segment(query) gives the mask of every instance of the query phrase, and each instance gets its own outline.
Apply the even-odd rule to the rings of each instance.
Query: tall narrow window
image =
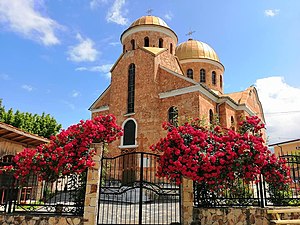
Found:
[[[231,116],[231,129],[234,130],[235,130],[235,123],[234,118],[235,117]]]
[[[163,48],[163,39],[161,37],[159,40],[159,48]]]
[[[220,75],[220,88],[222,88],[223,84],[222,75]]]
[[[187,77],[193,79],[193,70],[192,69],[188,69],[187,72]]]
[[[206,81],[206,73],[204,69],[201,69],[200,72],[200,81],[201,83],[205,83]]]
[[[134,111],[134,104],[135,86],[135,64],[130,64],[128,72],[128,96],[127,113],[133,113]]]
[[[214,117],[212,109],[210,109],[209,112],[209,118],[210,124],[213,124],[213,117]]]
[[[168,113],[168,120],[172,125],[177,126],[178,126],[178,111],[177,107],[173,106],[169,108]]]
[[[132,50],[135,50],[135,40],[133,39],[132,38],[131,43]]]
[[[214,71],[212,71],[212,84],[215,85],[216,85],[216,72]]]
[[[170,43],[170,53],[173,54],[173,45],[174,44]]]
[[[125,123],[123,128],[124,130],[123,141],[123,145],[136,145],[135,141],[136,139],[136,122],[135,124],[134,120],[130,119]]]
[[[144,47],[149,47],[149,39],[150,38],[146,37],[144,39]]]

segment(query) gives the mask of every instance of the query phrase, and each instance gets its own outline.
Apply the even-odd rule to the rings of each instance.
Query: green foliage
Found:
[[[271,184],[269,184],[268,191],[270,195],[270,201],[275,205],[291,205],[295,204],[293,202],[292,195],[293,195],[291,187],[288,185],[284,185],[283,188],[278,188],[278,187]]]
[[[18,109],[15,113],[11,107],[7,112],[2,104],[2,100],[0,98],[0,121],[18,128],[24,131],[31,133],[36,134],[43,137],[48,138],[52,135],[54,135],[58,133],[62,126],[59,124],[57,122],[53,117],[48,114],[42,113],[42,115],[33,114],[28,112],[20,112]]]

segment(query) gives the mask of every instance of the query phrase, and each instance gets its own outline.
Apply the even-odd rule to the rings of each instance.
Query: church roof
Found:
[[[156,25],[165,27],[170,29],[170,28],[166,23],[165,21],[158,17],[150,15],[146,16],[143,16],[139,18],[131,24],[129,28],[136,26],[143,25]]]
[[[198,58],[204,59],[208,59],[216,61],[220,63],[219,57],[218,56],[212,47],[211,47],[207,44],[206,43],[191,39],[187,41],[182,43],[176,47],[175,54],[179,59],[179,60],[190,59],[200,59]]]
[[[142,47],[141,49],[147,50],[149,52],[156,56],[157,55],[167,50],[166,48],[162,48],[152,47]]]

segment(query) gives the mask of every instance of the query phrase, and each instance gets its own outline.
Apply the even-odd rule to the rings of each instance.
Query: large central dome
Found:
[[[156,32],[166,35],[172,38],[176,42],[174,43],[176,46],[178,39],[176,33],[170,28],[164,20],[156,16],[149,15],[147,16],[143,16],[134,21],[121,35],[121,40],[122,44],[124,44],[124,40],[128,37],[132,37],[135,39],[137,38],[133,36],[132,35],[136,33],[140,33],[140,37],[146,34],[143,32],[147,32],[148,37],[151,34],[148,32],[152,32],[153,35],[155,31]],[[154,34],[157,35],[159,34]]]
[[[143,16],[141,17],[135,21],[130,25],[130,28],[135,26],[142,25],[156,25],[165,27],[170,28],[166,23],[165,21],[158,17],[154,16]]]
[[[176,48],[175,53],[179,60],[190,59],[208,59],[216,61],[220,63],[219,57],[217,55],[213,48],[212,48],[207,44],[206,43],[191,39],[187,41],[182,43]]]

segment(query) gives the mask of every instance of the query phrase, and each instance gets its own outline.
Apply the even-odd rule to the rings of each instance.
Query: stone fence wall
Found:
[[[193,221],[190,225],[269,225],[271,219],[275,219],[275,215],[266,214],[268,210],[272,208],[267,208],[251,207],[239,208],[230,207],[226,208],[193,208]],[[282,215],[282,219],[295,219],[300,218],[300,213],[292,213],[288,214]]]
[[[38,215],[40,216],[24,215],[20,215],[15,214],[11,215],[0,215],[0,224],[3,225],[83,225],[84,221],[83,217],[69,217],[49,216],[44,216]]]

